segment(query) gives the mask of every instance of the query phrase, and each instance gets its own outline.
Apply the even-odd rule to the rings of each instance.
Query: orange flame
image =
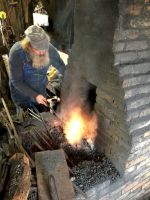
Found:
[[[64,129],[64,131],[66,135],[66,137],[69,143],[73,145],[76,144],[80,144],[80,143],[83,138],[87,139],[88,142],[92,143],[96,135],[97,123],[97,119],[95,114],[88,116],[82,113],[81,109],[79,108],[74,108],[69,114],[69,118],[68,116],[66,120],[65,118]]]

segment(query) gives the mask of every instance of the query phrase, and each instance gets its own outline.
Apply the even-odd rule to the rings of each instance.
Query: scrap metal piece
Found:
[[[52,200],[59,200],[58,193],[57,191],[55,179],[53,175],[51,173],[48,178],[49,185],[50,195]]]

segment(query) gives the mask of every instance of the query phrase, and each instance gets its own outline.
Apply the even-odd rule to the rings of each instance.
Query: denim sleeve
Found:
[[[57,50],[53,45],[50,45],[49,53],[50,55],[51,63],[59,72],[63,77],[65,72],[66,67]]]
[[[24,82],[23,73],[23,62],[19,55],[17,51],[11,50],[9,56],[10,72],[10,81],[12,84],[18,91],[26,96],[30,97],[33,101],[34,100],[36,95],[37,95],[37,92],[35,91],[31,88]]]

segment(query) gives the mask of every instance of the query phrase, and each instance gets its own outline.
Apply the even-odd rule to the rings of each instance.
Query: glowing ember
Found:
[[[69,113],[69,117],[66,118],[68,119],[65,119],[64,131],[66,135],[66,137],[69,143],[73,145],[76,144],[80,144],[81,140],[84,138],[86,138],[91,144],[96,135],[97,122],[95,114],[92,114],[92,116],[87,116],[82,113],[80,108],[75,108]]]

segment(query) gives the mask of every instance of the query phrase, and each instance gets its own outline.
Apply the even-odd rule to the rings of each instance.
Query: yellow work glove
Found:
[[[57,76],[58,72],[56,68],[52,66],[51,65],[47,73],[48,82],[49,81],[51,81]]]
[[[6,19],[6,13],[4,11],[0,11],[0,19]]]

